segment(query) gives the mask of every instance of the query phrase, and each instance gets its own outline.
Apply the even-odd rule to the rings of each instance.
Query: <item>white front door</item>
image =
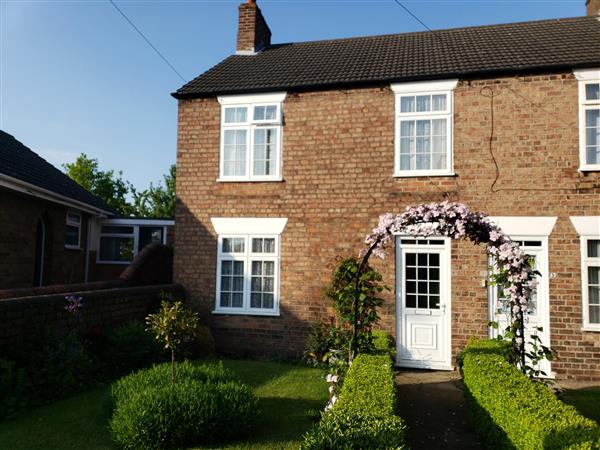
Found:
[[[396,244],[397,340],[397,351],[396,362],[398,366],[433,369],[451,370],[450,287],[450,240],[446,238],[435,238],[421,239],[397,237]]]
[[[531,341],[531,335],[536,334],[541,340],[544,345],[550,347],[549,320],[549,282],[547,238],[521,237],[516,236],[511,238],[518,243],[523,251],[534,258],[535,268],[541,275],[538,279],[537,291],[530,300],[529,309],[527,313],[525,331],[527,341]],[[498,323],[498,328],[491,331],[492,337],[496,337],[498,332],[502,333],[507,326],[509,318],[509,312],[505,304],[505,300],[502,295],[502,288],[498,286],[492,286],[489,290],[491,319]],[[544,359],[537,368],[545,373],[547,377],[552,377],[550,361]],[[542,331],[537,330],[542,327]]]

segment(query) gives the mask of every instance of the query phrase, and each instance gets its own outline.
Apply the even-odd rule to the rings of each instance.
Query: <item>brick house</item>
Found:
[[[179,101],[177,169],[178,173],[174,275],[213,330],[220,350],[234,353],[299,355],[310,323],[326,319],[330,313],[322,294],[338,256],[358,255],[366,235],[384,212],[401,213],[408,205],[436,201],[458,201],[485,212],[533,256],[542,275],[529,324],[543,327],[542,339],[558,352],[558,359],[546,368],[552,376],[600,380],[600,93],[600,26],[597,1],[591,0],[585,17],[413,33],[275,45],[260,8],[252,0],[239,6],[237,52],[172,94]],[[484,249],[466,242],[398,236],[386,259],[374,262],[392,289],[382,310],[381,326],[396,337],[398,366],[452,370],[456,355],[470,336],[485,337],[495,332],[487,327],[489,319],[504,320],[495,289],[486,285],[488,262]]]
[[[116,279],[135,256],[146,244],[153,242],[167,243],[173,240],[166,238],[173,226],[173,220],[160,220],[119,216],[99,198],[93,195],[9,134],[0,130],[0,229],[2,233],[0,240],[0,289],[24,288]]]

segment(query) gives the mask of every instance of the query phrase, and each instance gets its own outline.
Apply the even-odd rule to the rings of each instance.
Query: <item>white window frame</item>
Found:
[[[574,75],[578,81],[578,92],[579,128],[579,143],[580,165],[579,172],[592,171],[600,171],[600,162],[597,164],[587,164],[586,139],[586,111],[596,109],[600,109],[600,100],[586,100],[586,86],[590,84],[600,84],[600,68],[583,70],[574,71]]]
[[[133,219],[106,219],[98,222],[98,236],[96,258],[96,264],[109,264],[128,265],[138,255],[139,238],[140,228],[147,227],[151,227],[162,228],[162,245],[166,244],[167,238],[168,226],[174,226],[174,220],[163,220],[157,219],[153,220]],[[122,261],[104,260],[100,259],[101,247],[101,237],[110,237],[133,238],[133,247],[132,260],[128,261]],[[132,227],[133,233],[102,233],[102,226],[127,227]]]
[[[219,177],[216,181],[223,182],[251,182],[282,181],[283,103],[286,96],[286,92],[282,93],[256,94],[233,96],[219,96],[218,100],[221,106],[220,148]],[[277,139],[275,143],[275,154],[276,158],[275,173],[268,175],[253,175],[254,145],[254,136],[256,129],[272,128],[277,129]],[[225,130],[246,130],[246,166],[244,175],[224,175],[224,138]],[[242,107],[247,108],[246,122],[225,124],[225,113],[227,108],[235,108]],[[254,120],[254,108],[272,105],[277,107],[276,119],[271,120]]]
[[[215,307],[212,314],[250,315],[263,316],[280,316],[280,264],[281,250],[280,237],[287,223],[287,218],[210,218],[218,238],[217,242]],[[251,274],[251,267],[252,261],[274,261],[274,301],[272,309],[250,308]],[[243,304],[242,308],[220,307],[221,281],[221,264],[223,260],[244,260],[244,283]],[[271,254],[263,253],[253,253],[251,248],[252,238],[275,238],[275,252]],[[222,242],[224,238],[244,238],[244,253],[222,253]]]
[[[458,79],[452,79],[450,80],[392,84],[391,88],[395,95],[395,133],[394,156],[394,177],[444,176],[454,176],[453,155],[453,124],[454,90],[458,84]],[[428,119],[432,120],[446,118],[446,169],[415,170],[400,170],[401,122]],[[402,97],[425,95],[439,95],[446,94],[446,111],[417,112],[401,113],[401,101]]]
[[[81,238],[82,218],[82,214],[76,211],[71,210],[67,210],[66,217],[66,225],[76,227],[78,230],[78,236],[77,245],[65,244],[64,247],[68,249],[77,250],[81,249]],[[79,217],[79,221],[74,221],[69,218],[69,215],[75,215]],[[65,231],[66,234],[66,228]]]
[[[580,238],[580,253],[581,275],[582,320],[583,322],[582,331],[589,331],[600,332],[600,324],[590,324],[589,319],[588,277],[587,269],[590,265],[595,266],[596,260],[600,261],[600,258],[587,258],[587,241],[590,240],[600,239],[600,216],[571,216],[570,219]]]
[[[590,331],[600,332],[600,323],[590,323],[589,310],[589,290],[588,267],[600,267],[600,257],[588,257],[588,240],[600,240],[600,231],[598,235],[580,236],[581,258],[581,288],[582,298],[583,320],[583,330]]]

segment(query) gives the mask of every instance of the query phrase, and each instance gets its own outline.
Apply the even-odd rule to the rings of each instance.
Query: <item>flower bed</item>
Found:
[[[464,385],[470,416],[473,426],[485,440],[490,448],[501,449],[593,449],[600,448],[600,427],[592,421],[580,415],[576,409],[561,402],[544,384],[534,382],[509,363],[506,358],[507,346],[500,341],[484,340],[471,342],[461,355]]]
[[[331,411],[324,413],[318,426],[305,435],[303,449],[331,449],[336,448],[359,449],[397,449],[404,448],[404,440],[405,426],[400,418],[395,415],[395,391],[391,360],[388,355],[359,355],[355,359],[348,371],[337,402]]]

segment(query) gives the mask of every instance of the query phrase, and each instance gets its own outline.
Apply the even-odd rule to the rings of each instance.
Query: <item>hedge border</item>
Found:
[[[460,357],[462,368],[465,394],[472,424],[490,448],[501,449],[545,450],[564,449],[600,449],[600,428],[595,422],[580,415],[575,408],[560,401],[546,385],[531,380],[508,362],[506,358],[506,347],[502,342],[495,340],[479,340],[470,342]]]

